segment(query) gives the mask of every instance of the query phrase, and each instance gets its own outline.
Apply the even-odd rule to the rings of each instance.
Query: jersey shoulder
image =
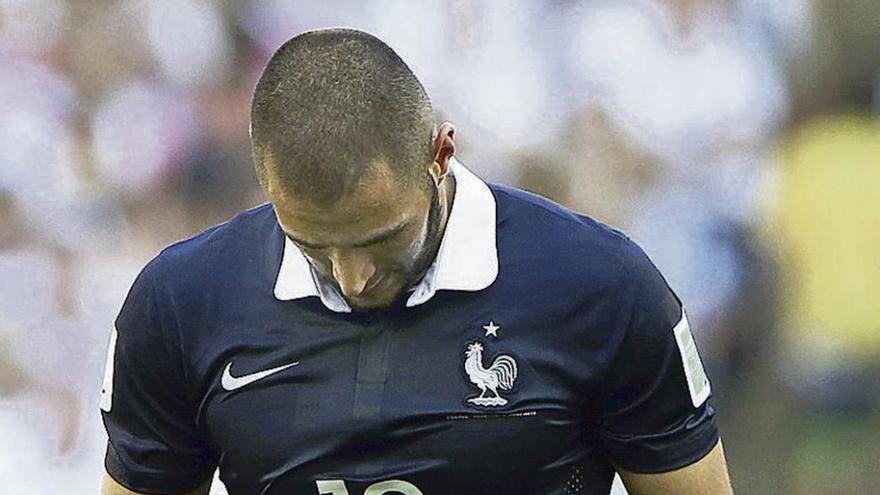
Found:
[[[580,267],[589,267],[609,269],[620,264],[620,258],[625,255],[627,244],[631,242],[623,232],[585,215],[573,211],[549,199],[527,191],[493,184],[491,188],[496,198],[499,250],[501,254],[523,255],[535,262],[543,262],[543,270],[557,269],[577,272]]]
[[[229,285],[243,277],[272,276],[277,269],[283,244],[271,205],[264,204],[237,214],[226,222],[213,226],[194,236],[165,247],[143,270],[150,273],[155,284],[176,292],[193,290],[200,293],[215,286]]]
[[[570,292],[575,290],[589,298],[607,296],[610,291],[618,293],[646,285],[666,284],[662,276],[639,245],[623,232],[586,215],[575,212],[547,198],[515,188],[492,184],[490,187],[496,198],[498,217],[498,247],[500,263],[510,271],[517,272],[531,280],[545,282],[547,286]]]
[[[572,235],[557,238],[570,241],[585,241],[591,239],[597,242],[607,242],[612,245],[625,242],[628,238],[624,233],[587,215],[575,212],[547,198],[531,192],[507,186],[493,184],[489,187],[495,195],[498,206],[499,221],[514,220],[519,228],[531,228],[541,232],[549,232],[563,230],[569,231]]]

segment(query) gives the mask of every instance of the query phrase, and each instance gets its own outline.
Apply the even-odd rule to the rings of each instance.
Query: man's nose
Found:
[[[375,266],[371,258],[364,253],[359,253],[355,251],[348,252],[337,252],[330,255],[332,266],[332,273],[344,296],[349,297],[356,297],[362,294],[369,280],[376,272]]]

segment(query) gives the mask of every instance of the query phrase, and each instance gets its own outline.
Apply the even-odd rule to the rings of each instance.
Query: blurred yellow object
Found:
[[[783,343],[798,357],[837,362],[841,360],[865,363],[880,357],[880,121],[858,116],[836,116],[814,120],[794,132],[783,144],[781,151],[782,162],[777,201],[771,233],[781,248],[783,276],[783,318],[787,341]]]

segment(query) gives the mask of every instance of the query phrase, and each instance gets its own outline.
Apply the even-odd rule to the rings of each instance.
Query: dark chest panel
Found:
[[[363,495],[432,493],[581,494],[608,493],[612,471],[601,459],[592,436],[577,375],[566,366],[571,345],[551,335],[555,321],[552,312],[539,315],[499,310],[484,301],[445,307],[440,296],[437,305],[367,318],[330,315],[321,311],[266,309],[259,322],[226,319],[225,328],[201,344],[204,391],[199,420],[215,447],[221,452],[221,476],[232,494],[340,494]]]

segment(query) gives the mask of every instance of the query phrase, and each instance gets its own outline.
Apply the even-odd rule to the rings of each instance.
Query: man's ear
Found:
[[[454,156],[455,150],[454,138],[455,130],[455,126],[449,122],[443,122],[440,127],[433,143],[433,150],[434,156],[433,161],[430,166],[430,172],[436,184],[439,184],[448,172],[449,166],[449,160]]]

